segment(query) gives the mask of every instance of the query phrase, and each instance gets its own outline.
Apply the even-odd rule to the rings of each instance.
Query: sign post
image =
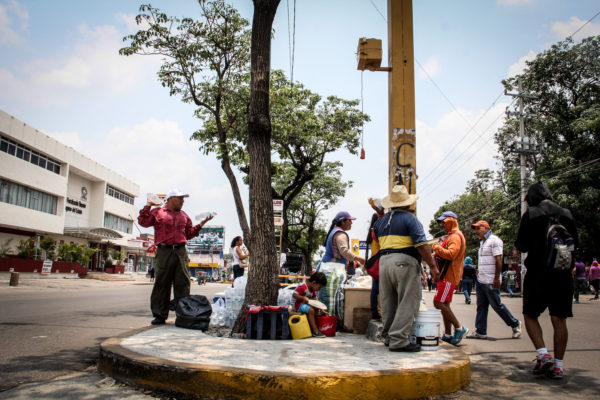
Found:
[[[53,261],[49,260],[45,260],[42,267],[41,274],[49,274],[51,273]]]

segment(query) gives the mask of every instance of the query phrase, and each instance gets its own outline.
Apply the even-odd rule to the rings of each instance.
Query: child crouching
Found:
[[[318,330],[316,319],[316,313],[314,308],[307,303],[312,299],[317,300],[317,293],[321,288],[327,284],[327,279],[324,273],[320,272],[316,272],[311,275],[308,281],[298,286],[294,291],[293,296],[296,301],[294,307],[296,311],[307,315],[307,318],[314,337],[326,337],[323,333]]]

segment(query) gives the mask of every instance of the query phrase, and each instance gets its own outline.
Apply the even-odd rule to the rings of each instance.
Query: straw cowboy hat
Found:
[[[409,194],[405,186],[403,185],[395,185],[390,194],[383,199],[382,202],[383,207],[388,208],[394,208],[399,207],[408,206],[414,203],[420,197],[415,194]]]

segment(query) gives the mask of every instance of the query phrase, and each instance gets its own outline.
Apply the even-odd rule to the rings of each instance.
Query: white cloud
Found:
[[[123,46],[122,38],[123,34],[114,26],[109,25],[90,27],[84,25],[79,27],[79,41],[63,52],[56,52],[54,58],[38,59],[30,60],[17,71],[6,71],[0,75],[0,87],[10,89],[6,93],[13,97],[38,104],[67,104],[74,94],[83,93],[84,90],[97,89],[100,93],[118,94],[126,93],[153,78],[160,62],[157,57],[134,56],[130,57],[120,56],[117,51]]]
[[[552,24],[552,31],[556,34],[558,38],[562,40],[571,35],[579,29],[582,28],[577,33],[574,38],[579,39],[590,36],[600,35],[600,23],[596,23],[590,22],[586,24],[586,20],[582,20],[575,16],[572,16],[569,21],[557,21]],[[584,26],[582,25],[587,24]]]
[[[531,4],[532,4],[537,0],[497,0],[497,4],[509,6],[521,6]]]
[[[530,50],[528,54],[522,57],[515,63],[510,66],[508,72],[508,77],[512,77],[520,74],[524,72],[525,68],[527,67],[526,62],[526,61],[530,61],[534,60],[537,54],[532,50]]]
[[[27,21],[29,17],[26,8],[15,0],[10,0],[4,4],[0,4],[0,44],[6,43],[11,44],[17,43],[21,38],[15,27],[13,27],[13,22],[15,18],[11,18],[13,15],[20,24],[20,28],[24,30],[27,26]]]
[[[428,77],[432,78],[438,75],[440,68],[440,62],[436,56],[430,56],[423,65],[423,69],[419,68],[419,78],[423,79],[427,79]]]

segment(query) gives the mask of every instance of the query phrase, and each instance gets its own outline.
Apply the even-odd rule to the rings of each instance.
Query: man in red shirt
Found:
[[[162,207],[151,209],[154,204],[149,200],[145,207],[141,209],[138,218],[138,223],[144,227],[153,226],[155,231],[156,257],[155,280],[150,301],[154,319],[151,323],[155,325],[164,324],[168,316],[171,291],[173,286],[174,298],[178,298],[188,296],[190,292],[190,277],[188,268],[189,260],[186,248],[187,241],[197,236],[205,223],[214,217],[210,216],[194,227],[190,218],[182,209],[184,198],[190,196],[177,189],[173,189],[168,192],[166,204]]]

